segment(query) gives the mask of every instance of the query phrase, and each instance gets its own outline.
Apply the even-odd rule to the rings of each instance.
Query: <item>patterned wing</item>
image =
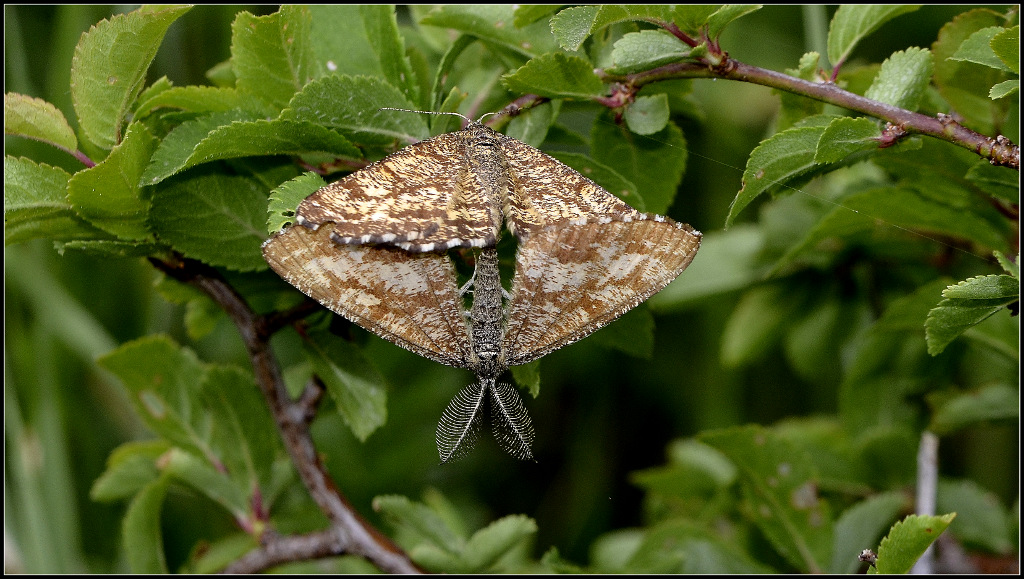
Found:
[[[458,247],[494,246],[502,223],[500,200],[489,199],[475,175],[467,151],[468,135],[465,130],[442,135],[404,148],[382,160],[320,189],[302,202],[297,209],[297,223],[313,228],[331,222],[335,242],[346,244],[378,243],[392,245],[414,252],[426,252]]]
[[[385,339],[427,358],[450,366],[465,367],[473,362],[467,323],[464,316],[453,264],[447,256],[436,254],[415,254],[388,248],[340,245],[331,241],[329,227],[314,231],[305,227],[296,226],[274,236],[262,245],[265,259],[278,274],[294,286],[326,307]]]
[[[533,234],[520,244],[502,348],[508,365],[524,364],[580,339],[601,328],[659,291],[681,273],[691,262],[700,245],[701,234],[685,224],[678,224],[664,217],[642,214],[640,220],[549,227]]]
[[[540,151],[513,138],[497,134],[510,172],[510,189],[508,203],[504,210],[508,228],[514,234],[521,239],[542,228],[556,224],[598,221],[640,219],[642,214],[592,181],[566,165]]]

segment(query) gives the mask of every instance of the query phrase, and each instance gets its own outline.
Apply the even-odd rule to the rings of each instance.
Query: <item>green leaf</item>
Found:
[[[278,12],[267,16],[257,17],[247,12],[239,12],[232,25],[231,60],[236,78],[236,87],[240,92],[256,96],[268,105],[267,112],[282,110],[295,93],[321,73],[310,41],[311,15],[306,7],[285,4]]]
[[[556,52],[556,46],[549,30],[547,22],[538,21],[521,28],[514,26],[516,6],[511,5],[445,5],[431,11],[421,22],[421,24],[453,29],[474,36],[487,43],[496,45],[513,51],[526,57]]]
[[[475,37],[464,33],[458,37],[448,48],[443,55],[435,73],[432,89],[431,102],[432,106],[431,110],[450,112],[457,112],[458,106],[466,96],[455,86],[449,92],[448,96],[444,97],[445,84],[459,57],[465,50],[478,41]],[[456,119],[450,115],[434,115],[431,130],[431,135],[437,135],[452,130],[441,128],[449,123],[454,123]]]
[[[856,574],[861,565],[858,556],[864,548],[873,547],[902,511],[909,506],[907,497],[901,491],[891,491],[869,497],[855,504],[843,512],[836,522],[832,560],[828,572],[834,574]]]
[[[1014,79],[994,84],[989,93],[990,98],[994,100],[1010,96],[1019,90],[1019,79]]]
[[[591,154],[596,161],[609,167],[636,185],[647,211],[663,214],[673,202],[685,170],[687,157],[687,145],[682,132],[674,123],[669,122],[665,129],[649,137],[640,136],[609,122],[600,120],[594,124],[591,137]]]
[[[992,275],[967,279],[946,289],[943,293],[944,299],[930,312],[925,325],[929,354],[934,356],[940,353],[956,338],[965,331],[998,312],[1006,306],[1019,300],[1019,282],[1016,278],[1006,275]]]
[[[410,102],[420,102],[415,78],[406,52],[405,43],[399,31],[394,7],[390,5],[311,5],[308,9],[312,16],[311,43],[318,62],[326,63],[328,73],[344,75],[361,75],[383,77],[390,84],[398,88]]]
[[[386,422],[386,388],[383,377],[355,345],[326,332],[310,332],[309,339],[304,342],[304,351],[315,372],[325,384],[328,392],[335,399],[339,411],[357,438],[362,441]]]
[[[149,165],[140,179],[142,185],[153,185],[182,170],[193,155],[195,149],[212,131],[237,121],[248,121],[257,119],[257,115],[239,110],[212,113],[180,124],[166,135],[152,155]]]
[[[640,307],[630,310],[601,331],[594,335],[593,341],[605,347],[614,348],[637,358],[650,359],[653,353],[655,323],[653,317],[647,308]]]
[[[670,113],[667,94],[661,94],[652,96],[640,96],[636,98],[635,102],[629,105],[625,112],[624,118],[631,131],[640,135],[650,135],[661,131],[668,124]]]
[[[486,527],[476,532],[467,542],[462,552],[462,558],[465,564],[465,572],[472,573],[482,573],[488,571],[502,557],[512,549],[521,544],[529,537],[537,533],[537,526],[534,520],[524,515],[509,515],[491,523]]]
[[[724,5],[711,15],[707,21],[708,33],[708,37],[712,39],[717,39],[728,25],[737,19],[760,9],[762,5]]]
[[[666,23],[672,21],[672,6],[630,5],[603,5],[601,6],[579,6],[562,10],[550,20],[550,30],[562,48],[568,51],[576,51],[588,37],[603,28],[615,23],[627,21],[642,21],[654,23]]]
[[[77,150],[77,139],[65,116],[53,105],[41,99],[14,93],[6,93],[4,100],[4,134],[34,139],[47,143],[71,153]]]
[[[122,524],[122,539],[131,572],[139,574],[169,574],[164,553],[160,521],[160,513],[168,485],[168,476],[163,476],[146,485],[135,497],[129,506]]]
[[[267,228],[270,234],[276,233],[293,224],[295,216],[295,210],[301,201],[327,184],[317,173],[308,172],[282,184],[271,192],[269,200]]]
[[[43,164],[37,164],[29,159],[6,156],[4,160],[4,216],[5,220],[4,237],[5,246],[38,238],[48,238],[57,241],[68,241],[80,239],[110,239],[109,234],[93,226],[79,216],[67,200],[67,184],[71,176],[62,169]]]
[[[753,288],[746,292],[737,304],[725,326],[722,337],[721,363],[727,367],[734,367],[756,361],[774,344],[778,342],[787,324],[801,305],[800,301],[793,298],[791,289],[781,284],[772,284]]]
[[[1003,63],[1009,70],[1015,74],[1019,74],[1019,65],[1020,61],[1019,56],[1020,41],[1019,36],[1019,24],[1010,28],[1005,29],[994,36],[990,42],[991,50],[1001,59]]]
[[[677,38],[662,30],[643,30],[645,31],[627,33],[615,42],[612,54],[613,67],[607,71],[613,74],[628,74],[655,68],[662,65],[682,60],[689,55],[690,47],[683,43]]]
[[[160,10],[139,10],[125,14],[118,14],[97,24],[84,34],[75,49],[71,72],[71,96],[81,129],[91,142],[104,149],[109,149],[121,141],[121,128],[134,100],[143,88],[146,72],[157,51],[168,28],[175,20],[188,11],[191,7],[174,7]]]
[[[913,111],[917,110],[923,95],[930,81],[933,68],[931,51],[925,49],[912,47],[902,51],[895,52],[883,62],[877,77],[865,95],[869,99]]]
[[[459,554],[466,541],[458,535],[434,510],[421,503],[411,501],[407,497],[398,495],[382,495],[374,497],[372,504],[374,511],[381,513],[393,524],[411,532],[418,538],[428,542],[437,548],[452,554]]]
[[[145,182],[154,184],[172,175],[196,165],[221,159],[273,155],[297,155],[321,153],[348,158],[361,158],[361,152],[344,137],[329,129],[313,123],[276,120],[272,121],[259,120],[255,121],[238,121],[218,127],[207,134],[183,161],[161,159],[158,165],[156,158],[144,178]],[[185,143],[175,143],[174,151],[179,158]],[[157,168],[162,170],[156,174],[149,172]]]
[[[971,62],[999,70],[1010,72],[1012,70],[995,53],[991,45],[993,38],[998,34],[1007,30],[1000,26],[990,26],[975,32],[962,42],[954,54],[947,58],[951,60]]]
[[[534,5],[528,4],[526,5],[518,5],[515,10],[514,17],[514,27],[521,28],[551,15],[560,9],[560,5]]]
[[[235,110],[248,112],[247,117],[257,118],[264,106],[256,96],[241,92],[233,87],[229,88],[191,85],[170,88],[142,100],[146,95],[140,95],[140,103],[136,110],[136,117],[145,116],[157,109],[162,108],[178,109],[189,112],[199,113],[225,112]]]
[[[928,429],[940,435],[946,435],[987,420],[1019,419],[1019,391],[1014,387],[1004,384],[995,384],[982,387],[975,391],[950,393],[942,392],[934,393],[928,397],[928,401],[933,410],[930,424]]]
[[[180,449],[175,448],[169,452],[165,464],[165,472],[220,505],[238,521],[246,520],[249,509],[250,491],[256,489],[256,485],[250,486],[235,485],[223,471],[223,464],[215,460],[205,460]]]
[[[227,175],[198,169],[161,185],[153,195],[150,224],[154,233],[184,255],[210,264],[238,271],[262,270],[268,268],[259,251],[266,234],[267,191],[253,179]]]
[[[826,127],[812,126],[810,127],[792,128],[776,134],[764,141],[752,151],[743,175],[742,187],[731,204],[725,227],[732,225],[738,214],[761,193],[778,189],[790,180],[814,169],[816,164],[814,159],[818,144]]]
[[[957,515],[954,513],[940,516],[910,515],[893,526],[889,533],[881,542],[878,548],[876,566],[873,571],[879,574],[906,574],[925,551],[949,525]]]
[[[1020,275],[1019,266],[1019,253],[1016,260],[1012,261],[999,251],[994,251],[994,255],[1002,268],[1015,278],[1019,279]]]
[[[378,78],[366,77],[328,76],[309,83],[292,100],[280,116],[281,120],[305,121],[355,134],[356,139],[379,144],[385,144],[398,139],[409,144],[426,138],[429,133],[424,115],[391,111],[380,111],[381,107],[415,109],[414,105],[395,87]]]
[[[539,395],[540,381],[540,360],[535,361],[521,366],[514,366],[510,368],[514,381],[519,387],[527,389],[531,396],[535,398]]]
[[[936,509],[941,512],[956,512],[957,516],[948,529],[968,548],[980,548],[990,552],[1006,555],[1012,555],[1015,544],[1010,535],[1007,510],[995,494],[986,490],[973,481],[967,480],[950,481],[941,479],[938,484],[936,499]]]
[[[205,369],[192,351],[179,346],[166,336],[151,335],[123,345],[98,359],[98,363],[118,377],[130,393],[139,415],[151,430],[180,447],[200,456],[212,456],[203,437],[194,427],[193,421],[200,418],[196,414],[201,408],[197,401]]]
[[[605,85],[595,73],[593,65],[585,59],[577,56],[561,53],[551,53],[539,56],[530,60],[516,71],[503,77],[502,81],[512,93],[531,93],[550,98],[568,98],[587,99],[605,94]]]
[[[76,211],[94,225],[126,241],[144,241],[153,239],[146,223],[150,206],[148,192],[140,188],[139,181],[158,143],[142,123],[132,123],[129,127],[123,141],[115,146],[107,158],[93,167],[77,172],[68,182],[67,197]]]
[[[881,132],[877,123],[871,119],[863,118],[841,117],[832,121],[820,136],[816,149],[813,163],[820,164],[836,163],[857,151],[877,149]]]
[[[1000,71],[968,62],[958,61],[950,59],[971,34],[986,27],[998,26],[1005,22],[1002,15],[987,9],[975,9],[958,15],[940,29],[937,40],[932,46],[935,69],[933,81],[939,92],[953,110],[964,117],[964,124],[984,134],[992,134],[996,125],[996,117],[989,91],[990,87],[1006,78]]]
[[[509,136],[537,148],[543,143],[550,128],[557,117],[557,113],[560,108],[561,101],[550,101],[521,112],[512,118],[505,132]]]
[[[818,496],[816,474],[807,454],[763,427],[746,426],[701,433],[699,439],[722,452],[739,467],[744,497],[749,504],[750,516],[776,549],[792,564],[805,572],[822,572],[832,552],[832,521],[827,504]]]
[[[157,459],[172,447],[166,440],[158,439],[145,441],[136,441],[125,443],[115,449],[107,459],[107,468],[92,485],[89,496],[92,500],[100,502],[112,502],[130,497],[141,491],[145,486],[157,479],[160,473],[157,467]]]
[[[638,574],[748,574],[762,574],[773,573],[772,569],[753,560],[732,541],[724,540],[717,534],[691,521],[685,520],[669,520],[649,528],[629,560],[620,571]]]
[[[1018,181],[1019,173],[1008,167],[997,167],[984,160],[979,160],[966,174],[965,179],[970,183],[980,188],[988,194],[1010,202],[1018,203],[1020,191]]]
[[[916,11],[921,5],[842,5],[836,12],[830,25],[828,40],[828,55],[830,62],[837,66],[845,62],[856,46],[861,40],[877,30],[888,21],[901,15]]]
[[[712,15],[727,7],[724,6],[714,5],[684,4],[675,6],[672,16],[674,22],[682,31],[694,34],[698,33],[708,22]]]

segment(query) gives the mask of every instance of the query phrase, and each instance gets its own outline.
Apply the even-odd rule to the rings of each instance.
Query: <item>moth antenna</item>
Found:
[[[482,381],[477,381],[463,388],[451,401],[442,414],[435,437],[441,462],[445,463],[462,458],[474,448],[480,433],[485,404],[490,392],[490,385]]]
[[[409,109],[386,107],[382,107],[377,110],[380,111],[387,110],[423,114],[444,115],[449,115],[458,116],[468,122],[472,122],[472,120],[462,114],[454,112],[425,111],[413,110]]]
[[[516,388],[508,383],[491,381],[488,386],[492,393],[490,400],[490,417],[493,434],[502,448],[515,457],[521,460],[535,461],[531,450],[531,446],[535,438],[535,432],[530,418]]]

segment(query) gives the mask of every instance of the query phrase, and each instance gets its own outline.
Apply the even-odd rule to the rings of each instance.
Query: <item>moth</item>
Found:
[[[591,334],[662,289],[688,266],[700,246],[701,234],[691,227],[658,215],[638,212],[582,175],[538,150],[476,122],[462,130],[417,143],[317,191],[301,203],[296,212],[296,225],[275,235],[262,246],[266,261],[288,282],[333,311],[396,344],[442,364],[468,369],[477,374],[477,382],[463,389],[445,410],[436,437],[442,462],[462,457],[475,444],[485,412],[489,412],[494,435],[505,450],[520,459],[532,459],[533,428],[516,388],[498,378],[509,367],[527,363]],[[518,239],[511,293],[502,287],[495,247],[503,225]],[[480,248],[472,280],[460,290],[452,260],[443,252],[453,248]],[[464,311],[462,295],[471,289],[473,298],[469,312]]]

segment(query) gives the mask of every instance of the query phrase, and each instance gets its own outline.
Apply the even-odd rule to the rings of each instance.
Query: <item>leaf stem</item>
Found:
[[[175,257],[165,260],[150,258],[151,264],[171,277],[200,289],[215,301],[229,316],[239,330],[252,364],[256,381],[266,399],[286,447],[307,490],[331,523],[330,528],[320,532],[301,536],[265,535],[262,546],[228,568],[236,572],[256,572],[284,562],[349,553],[362,556],[384,571],[392,573],[418,573],[422,572],[394,542],[367,522],[352,506],[335,484],[321,462],[309,430],[310,412],[318,397],[315,391],[307,391],[298,402],[293,401],[287,392],[279,365],[270,347],[269,337],[282,326],[280,321],[306,311],[303,305],[279,317],[257,315],[231,285],[227,283],[216,269],[191,259]]]

